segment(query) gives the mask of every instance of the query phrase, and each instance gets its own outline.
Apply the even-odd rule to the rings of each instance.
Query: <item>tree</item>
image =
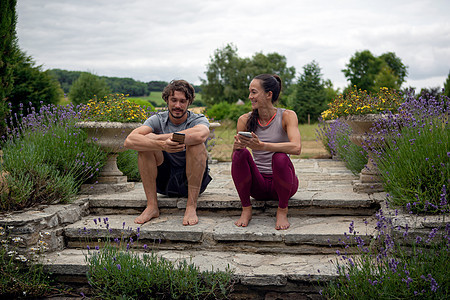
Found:
[[[291,92],[290,88],[293,83],[295,76],[296,71],[294,67],[287,67],[286,57],[277,53],[269,53],[265,55],[259,51],[258,53],[254,54],[251,60],[248,68],[249,70],[250,79],[260,74],[266,73],[267,74],[276,74],[280,76],[283,84],[282,91],[281,95],[279,100],[281,104],[286,105],[288,96]],[[246,85],[248,88],[249,81]]]
[[[354,56],[351,57],[346,69],[342,70],[345,76],[350,82],[350,87],[357,86],[357,88],[371,92],[376,92],[381,87],[385,87],[399,89],[404,82],[407,75],[407,68],[393,52],[385,53],[376,58],[368,49],[360,52],[356,52]]]
[[[287,95],[291,84],[295,76],[295,67],[287,67],[285,56],[275,53],[264,54],[259,52],[254,54],[251,58],[242,58],[238,56],[236,46],[229,44],[220,49],[216,49],[213,56],[207,66],[206,79],[202,79],[202,100],[205,100],[209,105],[223,101],[230,103],[234,103],[239,99],[246,99],[248,95],[248,86],[252,78],[259,74],[265,73],[272,74],[278,74],[283,80],[283,95]]]
[[[4,133],[6,126],[5,120],[10,112],[7,103],[7,97],[12,89],[13,81],[12,73],[13,71],[12,65],[13,66],[17,58],[17,49],[16,24],[17,20],[16,11],[16,0],[2,0],[0,3],[0,136]]]
[[[106,84],[105,80],[100,78],[97,76],[87,72],[83,72],[79,77],[73,84],[70,90],[69,94],[69,98],[72,103],[76,105],[83,103],[87,103],[88,101],[96,96],[98,98],[102,98],[110,93],[110,87]]]
[[[325,88],[325,83],[322,79],[321,70],[318,63],[313,61],[303,67],[303,72],[294,88],[294,92],[289,98],[288,104],[297,114],[299,123],[307,123],[309,114],[311,120],[317,120],[322,111],[326,109],[327,99],[327,92]]]
[[[448,96],[446,97],[450,97],[450,70],[449,73],[445,83],[444,84],[444,90],[443,95]]]
[[[16,25],[17,19],[15,7],[16,7],[16,0],[2,0],[0,3],[0,75],[0,100],[4,101],[5,98],[11,90],[13,82],[12,75],[12,65],[16,62],[17,56],[17,48]]]
[[[168,82],[164,81],[151,81],[146,84],[148,84],[148,88],[150,92],[153,91],[162,92],[164,88],[168,85]]]
[[[47,72],[42,71],[42,66],[36,66],[34,60],[18,49],[18,62],[13,67],[13,73],[12,75],[14,84],[7,100],[11,103],[12,114],[13,113],[19,112],[22,106],[25,110],[29,105],[38,110],[41,106],[49,104],[57,104],[63,96],[63,92],[58,82]]]
[[[101,76],[100,78],[104,79],[106,83],[111,89],[112,93],[118,93],[127,94],[131,96],[145,96],[149,94],[148,84],[143,82],[137,81],[131,78],[123,78],[113,77]]]
[[[202,98],[209,104],[218,103],[222,101],[233,103],[247,94],[247,88],[249,79],[245,68],[248,67],[248,59],[243,59],[238,56],[236,47],[230,44],[221,49],[216,49],[207,67],[206,76],[206,80],[202,79]]]
[[[335,89],[334,88],[332,81],[329,79],[328,79],[324,81],[324,85],[326,93],[326,103],[328,103],[332,102],[335,97],[340,93],[340,89],[339,88]]]
[[[58,80],[61,86],[64,91],[64,93],[68,94],[72,85],[79,77],[82,73],[81,71],[71,71],[59,69],[51,69],[47,71],[54,77],[54,78]]]
[[[393,70],[386,65],[383,65],[380,70],[376,75],[374,79],[374,85],[373,90],[376,91],[383,87],[386,87],[394,89],[399,89],[400,86],[398,85],[399,77],[395,75]]]
[[[404,82],[405,82],[407,74],[407,68],[402,62],[400,58],[395,55],[395,53],[391,52],[387,52],[378,57],[386,64],[388,68],[392,71],[393,75],[397,77],[397,89],[399,89]],[[384,67],[384,65],[381,66]]]

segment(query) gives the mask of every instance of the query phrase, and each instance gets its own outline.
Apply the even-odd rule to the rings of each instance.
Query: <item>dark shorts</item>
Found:
[[[170,197],[188,197],[188,182],[186,174],[186,166],[182,167],[175,166],[171,163],[170,154],[163,152],[164,157],[164,161],[158,168],[158,174],[156,180],[157,192],[161,194],[166,195]],[[206,162],[206,166],[201,185],[200,194],[203,193],[212,178],[209,174],[208,162]]]

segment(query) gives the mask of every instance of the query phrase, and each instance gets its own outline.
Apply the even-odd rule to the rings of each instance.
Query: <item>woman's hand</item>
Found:
[[[264,143],[260,141],[257,135],[253,132],[252,133],[252,137],[247,137],[239,134],[235,135],[234,150],[237,149],[242,149],[247,147],[253,150],[262,150],[263,146]]]

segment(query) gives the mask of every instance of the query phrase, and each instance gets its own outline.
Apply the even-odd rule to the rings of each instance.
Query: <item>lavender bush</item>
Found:
[[[380,133],[384,138],[383,145],[374,157],[384,183],[385,189],[391,196],[391,204],[398,206],[404,206],[409,205],[414,212],[440,212],[442,208],[448,211],[449,207],[448,193],[442,200],[441,196],[450,185],[450,143],[449,110],[447,96],[438,100],[431,96],[423,95],[416,100],[413,94],[408,94],[406,102],[400,106],[398,115],[389,114],[387,118],[377,123],[375,129],[375,133]]]
[[[85,258],[88,265],[88,281],[94,290],[95,298],[102,299],[229,299],[233,284],[232,272],[228,270],[224,271],[200,271],[198,267],[183,260],[178,263],[174,263],[153,253],[139,253],[135,251],[139,246],[140,226],[134,232],[131,228],[125,229],[124,222],[121,238],[117,238],[112,241],[108,236],[103,247],[88,248]],[[95,224],[106,227],[110,231],[108,218],[100,219],[94,219]],[[148,247],[144,244],[143,251],[149,251]]]
[[[330,153],[330,154],[343,160],[347,168],[352,171],[353,174],[358,174],[367,162],[367,152],[361,147],[356,145],[350,141],[349,137],[351,133],[351,128],[346,123],[339,119],[331,121],[324,121],[323,119],[319,119],[319,125],[316,134],[319,140],[321,140],[325,147]]]
[[[450,295],[450,269],[448,263],[450,259],[450,224],[443,225],[432,229],[426,236],[419,234],[415,235],[409,231],[408,227],[401,229],[393,225],[392,219],[397,216],[385,216],[381,209],[376,215],[378,220],[376,230],[376,236],[368,246],[360,237],[352,236],[356,233],[351,223],[348,239],[343,245],[346,250],[348,244],[356,243],[358,251],[357,255],[350,255],[338,252],[339,258],[334,262],[337,268],[338,278],[326,285],[322,292],[325,297],[331,299],[410,299],[414,298],[427,299],[448,299]]]
[[[0,192],[0,210],[15,210],[43,203],[52,203],[56,201],[67,202],[76,194],[81,184],[98,173],[99,168],[104,164],[106,156],[95,144],[86,142],[86,136],[84,132],[73,125],[78,119],[78,108],[71,105],[67,106],[44,105],[38,112],[32,109],[25,114],[14,115],[9,121],[8,133],[3,139],[2,145],[3,155],[3,161],[1,165],[2,181]]]

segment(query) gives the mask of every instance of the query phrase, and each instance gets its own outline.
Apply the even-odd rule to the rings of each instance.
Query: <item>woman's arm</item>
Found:
[[[290,142],[276,143],[264,142],[260,141],[258,137],[252,132],[253,137],[248,139],[244,138],[241,138],[241,143],[243,146],[251,148],[253,150],[260,150],[274,152],[281,152],[294,155],[300,155],[301,151],[301,138],[300,133],[298,127],[298,120],[295,112],[290,110],[286,110],[283,112],[282,121],[283,127],[287,133]]]

